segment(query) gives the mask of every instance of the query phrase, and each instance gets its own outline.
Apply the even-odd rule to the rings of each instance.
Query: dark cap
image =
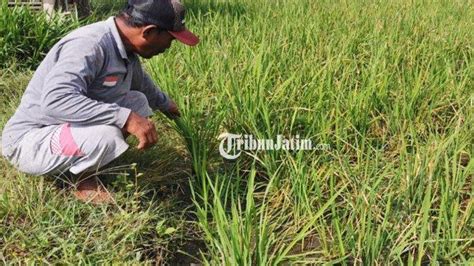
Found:
[[[131,10],[130,15],[147,23],[159,26],[161,28],[166,30],[178,40],[185,44],[193,46],[199,42],[199,38],[191,32],[185,27],[185,9],[179,0],[128,0],[128,5]]]

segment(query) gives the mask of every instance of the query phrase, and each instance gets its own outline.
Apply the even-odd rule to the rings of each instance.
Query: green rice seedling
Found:
[[[298,242],[304,239],[311,231],[315,223],[340,194],[345,187],[341,188],[324,203],[316,213],[312,213],[309,220],[304,223],[296,225],[296,233],[284,227],[284,221],[290,217],[275,213],[272,207],[273,196],[268,186],[261,204],[255,203],[255,169],[253,169],[245,182],[247,190],[244,195],[239,195],[234,179],[229,179],[230,175],[218,176],[214,179],[209,179],[209,191],[206,198],[193,191],[193,196],[197,209],[196,214],[200,225],[209,244],[209,256],[203,255],[203,259],[206,264],[210,264],[269,265],[276,265],[303,257],[303,254],[291,253]],[[276,175],[269,180],[270,184],[275,181]]]

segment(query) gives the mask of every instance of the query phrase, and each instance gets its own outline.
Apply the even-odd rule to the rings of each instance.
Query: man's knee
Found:
[[[84,127],[71,127],[72,134],[76,140],[78,140],[81,146],[86,150],[94,149],[99,148],[113,148],[118,143],[124,142],[124,138],[122,130],[116,126],[108,125],[94,125],[96,126]]]
[[[119,103],[118,104],[123,107],[128,108],[137,113],[143,117],[147,117],[152,116],[153,112],[149,106],[148,100],[146,96],[141,92],[139,91],[132,90],[127,93],[127,94],[123,100]]]
[[[128,92],[126,97],[130,102],[140,104],[148,104],[148,100],[144,93],[134,90],[132,90]]]
[[[121,129],[115,126],[107,125],[99,125],[83,128],[76,128],[72,127],[72,133],[74,138],[78,140],[81,151],[83,151],[84,156],[76,161],[70,171],[74,173],[78,173],[87,170],[97,169],[107,164],[122,154],[128,148],[128,144],[125,141]]]

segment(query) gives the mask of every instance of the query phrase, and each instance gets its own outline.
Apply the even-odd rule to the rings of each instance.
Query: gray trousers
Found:
[[[33,129],[24,136],[15,150],[7,159],[18,169],[23,172],[34,175],[52,175],[64,173],[68,170],[75,175],[85,171],[95,171],[109,163],[127,150],[129,146],[124,139],[121,129],[112,125],[81,126],[67,123],[69,124],[54,125]],[[131,91],[117,104],[123,107],[128,108],[144,117],[148,117],[152,115],[152,111],[148,104],[147,98],[143,93],[136,91]]]

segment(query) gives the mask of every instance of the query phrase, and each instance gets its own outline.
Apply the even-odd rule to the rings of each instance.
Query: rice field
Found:
[[[175,42],[167,53],[143,62],[151,77],[178,103],[183,118],[172,122],[159,113],[154,117],[160,138],[159,143],[145,153],[132,149],[102,172],[108,178],[108,186],[116,195],[116,205],[96,207],[79,203],[65,190],[58,188],[54,178],[27,176],[17,171],[2,159],[0,170],[0,259],[6,262],[75,263],[135,263],[229,265],[326,264],[474,264],[474,160],[474,19],[474,1],[341,1],[279,0],[268,2],[261,0],[188,0],[187,26],[202,39],[194,49]],[[249,135],[259,139],[274,139],[279,135],[311,140],[315,144],[324,145],[325,149],[307,150],[246,150],[235,160],[224,159],[219,151],[221,133]],[[3,68],[0,72],[0,94],[1,126],[12,115],[32,74],[31,69]]]

